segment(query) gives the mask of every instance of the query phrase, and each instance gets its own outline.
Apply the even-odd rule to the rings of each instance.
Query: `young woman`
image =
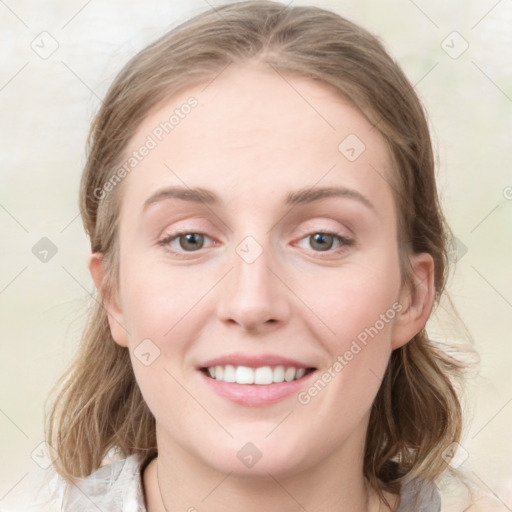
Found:
[[[91,242],[90,271],[99,292],[74,363],[66,373],[48,423],[48,442],[57,452],[50,502],[66,512],[80,510],[169,512],[186,511],[302,511],[315,512],[440,511],[440,495],[435,483],[449,467],[451,450],[461,438],[462,414],[455,384],[464,366],[427,337],[425,325],[445,286],[449,234],[437,198],[432,146],[425,114],[410,82],[374,36],[338,15],[318,8],[287,6],[266,0],[222,5],[181,24],[134,57],[116,77],[94,121],[80,195],[81,215]]]

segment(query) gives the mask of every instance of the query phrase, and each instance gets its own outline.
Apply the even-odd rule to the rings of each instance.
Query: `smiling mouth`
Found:
[[[279,365],[275,366],[265,366],[254,368],[246,366],[220,365],[221,366],[204,367],[200,369],[203,373],[214,380],[232,383],[251,385],[265,385],[276,384],[284,382],[290,382],[298,380],[313,372],[317,368],[299,368]]]

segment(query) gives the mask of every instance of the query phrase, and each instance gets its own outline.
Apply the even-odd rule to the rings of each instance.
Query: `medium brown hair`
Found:
[[[272,1],[252,1],[225,5],[203,13],[178,26],[133,57],[114,80],[92,124],[88,142],[88,158],[81,182],[80,211],[93,251],[103,254],[105,273],[98,300],[93,303],[76,357],[57,384],[59,391],[47,420],[47,441],[59,454],[54,464],[58,472],[70,482],[99,468],[111,448],[123,456],[138,453],[146,455],[156,453],[155,421],[142,396],[134,376],[127,347],[120,347],[112,338],[103,301],[117,288],[119,255],[118,230],[122,183],[99,200],[96,191],[102,188],[123,160],[123,153],[143,119],[173,93],[212,79],[230,65],[256,60],[273,68],[276,72],[306,77],[332,87],[364,113],[386,141],[395,167],[390,183],[397,205],[402,278],[411,284],[408,254],[428,252],[434,260],[436,303],[444,291],[448,270],[448,243],[451,236],[442,214],[436,189],[434,156],[426,116],[412,85],[375,36],[335,13],[315,7],[288,7]],[[364,457],[364,476],[383,499],[383,491],[398,493],[406,477],[414,475],[432,482],[448,468],[441,454],[450,443],[460,441],[462,429],[461,405],[456,383],[462,380],[463,363],[429,338],[425,329],[406,344],[393,352],[371,411]]]

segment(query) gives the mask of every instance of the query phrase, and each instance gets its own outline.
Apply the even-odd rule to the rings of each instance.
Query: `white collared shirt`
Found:
[[[20,492],[23,497],[7,496],[9,505],[4,505],[3,499],[0,503],[0,512],[84,512],[88,511],[115,512],[147,512],[144,500],[141,467],[144,458],[139,455],[132,455],[126,458],[117,460],[100,468],[88,476],[79,480],[76,485],[67,484],[51,467],[45,471],[44,482],[40,483],[38,492],[31,491],[32,497],[24,490],[18,490],[17,496]],[[427,484],[419,479],[411,479],[402,487],[401,502],[398,512],[441,512],[440,492],[434,484]],[[416,497],[418,505],[413,505]]]

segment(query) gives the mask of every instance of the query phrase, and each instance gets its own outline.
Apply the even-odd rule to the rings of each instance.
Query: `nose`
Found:
[[[271,256],[271,251],[268,247],[264,247],[251,237],[247,237],[247,243],[242,242],[234,253],[230,261],[231,270],[223,280],[219,291],[218,314],[222,321],[231,324],[237,325],[244,330],[254,332],[266,332],[283,325],[289,317],[290,311],[290,291],[285,284],[287,278],[279,270],[280,266]]]

